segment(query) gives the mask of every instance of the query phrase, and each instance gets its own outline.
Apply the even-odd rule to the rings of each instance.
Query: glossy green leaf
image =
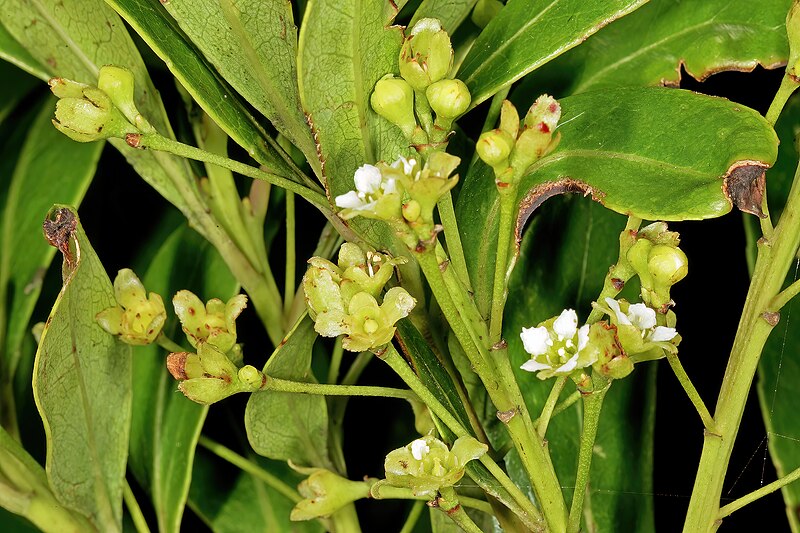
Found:
[[[176,391],[178,385],[166,370],[165,361],[166,352],[158,346],[150,345],[136,349],[133,367],[133,413],[131,425],[131,447],[129,466],[139,483],[150,492],[160,532],[178,532],[189,491],[195,447],[208,409],[187,399]],[[225,300],[234,295],[238,285],[213,247],[186,226],[182,226],[166,239],[148,267],[143,279],[147,291],[160,294],[168,307],[172,295],[180,289],[189,289],[205,300],[215,297]],[[167,329],[171,338],[179,341],[182,334],[174,319]]]
[[[45,0],[34,2],[19,0],[0,0],[0,21],[20,44],[43,65],[47,65],[47,73],[90,84],[96,84],[99,67],[108,64],[123,65],[133,72],[136,80],[135,101],[138,108],[162,134],[172,135],[163,104],[150,79],[144,64],[121,19],[101,0]],[[168,154],[132,149],[121,138],[108,141],[121,152],[141,176],[169,201],[181,209],[183,203],[169,176],[179,176],[187,181],[192,179],[187,162]]]
[[[190,494],[190,506],[215,533],[267,533],[282,532],[303,533],[324,531],[317,521],[297,522],[290,522],[288,518],[294,502],[262,481],[244,472],[230,471],[236,467],[213,459],[208,453],[201,449],[196,457]],[[296,485],[301,478],[287,467],[268,460],[252,458],[258,462],[259,466],[292,486]]]
[[[699,3],[676,0],[653,0],[636,12],[603,30],[574,51],[579,57],[580,67],[569,71],[572,80],[567,92],[576,93],[610,86],[633,85],[679,84],[682,66],[695,79],[702,80],[715,73],[726,70],[750,71],[758,64],[772,69],[786,62],[788,55],[785,18],[792,0],[771,0],[760,2],[755,10],[753,4],[728,0],[705,0]]]
[[[381,160],[392,161],[409,150],[400,130],[373,112],[369,104],[369,98],[376,82],[387,73],[398,72],[397,62],[402,38],[401,27],[390,25],[396,13],[389,3],[374,1],[368,2],[353,0],[316,0],[308,2],[300,34],[299,59],[300,92],[302,104],[308,115],[319,146],[319,156],[324,165],[323,174],[328,191],[332,197],[353,189],[353,174],[360,165]]]
[[[553,153],[535,163],[520,185],[520,200],[525,207],[519,224],[524,224],[528,212],[547,197],[564,192],[581,192],[592,196],[609,209],[645,219],[679,220],[712,218],[723,215],[733,208],[727,191],[737,179],[749,180],[757,176],[747,172],[772,165],[777,156],[777,137],[766,121],[754,111],[726,100],[674,89],[658,88],[626,88],[582,94],[562,99],[561,143]],[[497,244],[484,236],[496,234],[497,195],[491,170],[479,163],[468,176],[460,194],[457,207],[465,252],[479,308],[487,309],[494,268],[490,262]],[[738,172],[730,173],[738,165],[742,166]]]
[[[565,308],[574,308],[582,321],[591,310],[590,303],[599,293],[609,266],[617,259],[619,232],[625,227],[625,218],[607,210],[587,199],[574,196],[551,201],[536,214],[525,236],[519,262],[511,279],[504,325],[504,337],[509,344],[508,353],[524,398],[533,417],[538,417],[554,380],[541,381],[533,374],[520,370],[520,365],[528,359],[519,337],[522,327],[531,327],[559,313]],[[591,491],[584,518],[591,516],[595,527],[586,526],[587,531],[649,532],[654,530],[652,492],[653,415],[655,406],[654,369],[641,364],[628,378],[614,382],[605,399],[596,442],[590,482]],[[581,410],[576,406],[556,416],[550,423],[546,437],[560,483],[564,487],[574,487],[581,422]],[[517,483],[527,483],[523,469],[512,462],[510,472]],[[576,389],[570,382],[562,394],[562,399]],[[566,489],[565,498],[571,499],[570,489]]]
[[[45,69],[8,31],[3,24],[0,24],[0,58],[1,58],[34,76],[43,80],[50,78]]]
[[[38,84],[36,79],[8,62],[0,61],[0,79],[5,80],[0,89],[0,124],[12,113],[18,102],[33,90]],[[0,43],[0,51],[2,46]]]
[[[56,207],[53,213],[60,214],[60,233],[52,234],[65,254],[63,269],[64,284],[45,326],[36,356],[33,379],[34,395],[47,435],[47,472],[52,490],[63,504],[84,514],[99,531],[109,532],[122,530],[122,495],[128,448],[128,440],[131,412],[131,349],[103,330],[94,320],[97,313],[116,304],[112,285],[81,227],[73,209]]]
[[[504,87],[510,84],[578,44],[604,26],[638,8],[648,0],[611,0],[589,3],[583,0],[514,0],[507,5],[489,24],[477,39],[464,60],[456,76],[467,84],[473,99],[473,107],[490,97]]]
[[[414,15],[408,27],[413,27],[416,22],[423,18],[436,18],[441,22],[442,26],[451,36],[455,31],[470,14],[475,5],[478,0],[423,0]]]
[[[297,84],[296,51],[296,29],[294,25],[291,4],[284,0],[223,0],[212,2],[204,0],[174,0],[164,3],[164,7],[176,20],[181,28],[216,69],[244,98],[271,121],[278,131],[294,143],[310,161],[319,165],[315,145],[301,107]]]
[[[43,278],[56,250],[41,237],[43,217],[54,203],[80,204],[93,176],[103,145],[99,143],[77,145],[53,128],[51,122],[52,100],[48,99],[40,109],[24,144],[9,184],[8,194],[3,212],[2,235],[0,242],[0,305],[4,306],[6,321],[4,343],[0,345],[9,379],[14,375],[21,353],[22,337],[26,335],[30,318],[39,295]]]
[[[256,452],[271,459],[292,461],[297,464],[330,467],[327,442],[328,416],[324,396],[270,391],[262,391],[251,394],[245,413],[245,425],[249,442]],[[298,381],[313,381],[314,377],[310,370],[312,349],[317,336],[311,319],[305,315],[293,329],[270,357],[263,370],[267,375],[277,378]]]

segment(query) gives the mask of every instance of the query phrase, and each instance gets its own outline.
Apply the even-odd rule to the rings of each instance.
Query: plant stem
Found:
[[[540,415],[534,424],[537,429],[537,433],[541,439],[545,438],[546,433],[549,422],[552,416],[559,397],[568,379],[568,376],[562,376],[557,378],[550,392]]]
[[[770,303],[779,292],[800,244],[800,172],[797,172],[785,207],[771,239],[760,243],[755,268],[717,402],[714,419],[714,433],[706,432],[703,449],[684,527],[684,533],[702,533],[715,531],[723,482],[748,395],[764,345],[776,322],[768,315],[763,314],[769,310]]]
[[[576,403],[582,396],[580,391],[575,391],[562,402],[557,405],[556,406],[551,416],[551,419],[570,407]]]
[[[439,497],[435,500],[438,504],[439,509],[446,513],[446,515],[466,533],[482,533],[482,531],[466,513],[464,509],[459,502],[458,496],[452,486],[440,488]]]
[[[283,310],[285,320],[290,318],[290,314],[295,292],[296,251],[295,234],[295,228],[296,224],[295,215],[295,202],[294,193],[287,191],[285,196],[286,208],[286,249],[285,276]],[[287,332],[289,327],[287,324]]]
[[[422,512],[426,507],[425,503],[421,501],[416,501],[413,505],[409,514],[405,521],[403,526],[400,531],[400,533],[412,533],[416,524],[420,517]]]
[[[418,400],[417,394],[408,390],[377,386],[340,385],[290,381],[267,376],[261,390],[266,390],[305,394],[332,396],[362,396],[392,398],[408,400]]]
[[[296,182],[249,165],[190,146],[168,138],[156,133],[140,134],[130,140],[129,144],[138,148],[148,148],[173,154],[185,158],[213,164],[251,178],[263,180],[295,193],[299,195],[322,210],[329,210],[328,201],[322,193],[311,189]]]
[[[731,502],[722,507],[719,511],[718,520],[721,520],[734,512],[751,503],[799,479],[800,479],[800,468],[797,468],[788,474],[775,481]]]
[[[202,435],[198,439],[198,444],[202,446],[222,459],[232,464],[247,473],[262,481],[294,503],[298,503],[302,500],[301,496],[291,487],[279,478],[268,472],[253,462],[222,445]]]
[[[132,520],[135,528],[138,533],[151,533],[143,514],[130,487],[130,486],[126,479],[123,486],[123,498]]]
[[[374,487],[370,494],[374,499],[399,499],[414,500],[429,501],[431,497],[422,495],[415,495],[411,489],[402,487],[397,487],[381,484]],[[463,506],[475,509],[488,514],[493,514],[491,504],[484,500],[458,495],[458,500]]]
[[[604,397],[611,383],[604,382],[599,374],[594,374],[593,379],[595,391],[583,397],[584,410],[583,421],[583,428],[581,436],[576,480],[566,533],[579,533],[583,511],[583,502],[588,485],[594,445],[598,427]]]
[[[669,364],[694,407],[697,411],[701,419],[706,430],[712,432],[714,431],[714,420],[688,375],[683,367],[678,355],[673,353],[668,352],[666,356]]]
[[[780,86],[765,116],[766,120],[772,125],[774,126],[779,118],[780,114],[789,98],[798,87],[798,82],[787,73],[783,77]]]
[[[491,305],[489,333],[492,344],[500,341],[502,334],[502,323],[507,294],[507,281],[510,268],[509,261],[509,253],[514,235],[513,228],[516,208],[516,186],[509,184],[505,187],[498,187],[500,202],[500,215],[497,239],[497,248]]]
[[[327,379],[327,383],[332,384],[337,383],[344,351],[341,338],[339,336],[335,341],[332,353]]]
[[[156,338],[156,343],[162,348],[172,353],[178,353],[186,351],[186,349],[171,339],[162,331]]]
[[[769,304],[769,310],[772,312],[778,312],[792,299],[800,292],[800,280],[795,280],[792,284],[778,294]]]
[[[451,193],[449,191],[442,196],[438,203],[438,208],[442,224],[444,228],[444,235],[446,240],[448,253],[451,259],[451,264],[464,287],[471,292],[472,288],[466,265],[466,261],[460,236]]]

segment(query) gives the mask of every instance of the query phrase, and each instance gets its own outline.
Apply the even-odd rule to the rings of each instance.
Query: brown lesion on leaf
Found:
[[[722,191],[728,200],[742,211],[763,218],[768,217],[761,209],[765,187],[765,172],[769,165],[759,161],[739,161],[730,167],[723,177]]]
[[[49,244],[61,251],[67,264],[71,270],[75,267],[75,259],[70,248],[70,244],[77,226],[77,220],[74,213],[70,210],[66,208],[58,208],[51,212],[45,220],[43,224],[44,235]]]

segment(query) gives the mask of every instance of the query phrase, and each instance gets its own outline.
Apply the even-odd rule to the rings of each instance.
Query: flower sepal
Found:
[[[423,91],[434,82],[444,79],[452,67],[453,57],[453,51],[449,34],[443,29],[439,19],[425,18],[418,21],[412,28],[403,43],[399,57],[399,66],[400,74],[411,86],[415,91]]]
[[[241,293],[224,302],[214,297],[205,304],[194,294],[186,289],[177,292],[173,298],[173,306],[188,340],[192,346],[196,348],[199,342],[207,342],[215,346],[224,353],[233,349],[237,338],[235,321],[247,305],[247,297]]]
[[[161,296],[152,292],[148,296],[142,283],[133,271],[129,269],[120,269],[114,281],[114,289],[117,305],[103,310],[95,316],[99,325],[110,334],[118,336],[121,341],[133,345],[145,345],[154,342],[160,333],[166,320],[166,311]]]

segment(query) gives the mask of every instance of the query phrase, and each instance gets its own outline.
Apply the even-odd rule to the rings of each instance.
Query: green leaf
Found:
[[[758,65],[774,68],[785,63],[789,54],[784,20],[792,0],[772,0],[759,3],[757,10],[750,3],[725,0],[707,0],[697,3],[674,0],[654,0],[624,19],[602,30],[575,51],[580,58],[580,67],[571,71],[570,94],[611,86],[634,85],[679,84],[682,66],[695,79],[702,80],[715,73],[726,70],[750,71]]]
[[[423,18],[435,18],[440,21],[445,31],[452,35],[455,31],[470,14],[475,5],[478,0],[423,0],[417,9],[412,19],[408,25],[409,28],[413,27],[416,22]]]
[[[131,411],[131,349],[101,329],[94,320],[97,313],[116,304],[112,285],[81,227],[75,210],[59,206],[51,212],[49,219],[59,216],[57,231],[50,232],[51,240],[57,243],[65,256],[63,268],[64,284],[45,326],[36,356],[33,381],[34,395],[47,435],[47,472],[52,490],[63,504],[82,513],[99,531],[120,531],[122,519],[122,495],[128,448],[128,439]]]
[[[566,197],[551,201],[538,212],[525,236],[520,259],[511,279],[504,323],[504,337],[509,344],[508,353],[524,398],[533,417],[538,416],[554,381],[541,381],[532,374],[518,369],[528,358],[519,336],[522,327],[531,327],[546,319],[559,314],[564,308],[575,308],[582,320],[589,314],[591,301],[599,294],[608,268],[617,259],[619,234],[625,225],[625,218],[581,197]],[[584,516],[592,516],[597,529],[587,526],[586,531],[653,531],[652,473],[654,393],[654,369],[640,364],[628,378],[614,382],[605,399],[596,442],[591,475],[591,493],[586,502],[588,511]],[[565,487],[574,486],[581,421],[580,409],[574,407],[551,420],[546,437],[560,483]],[[520,464],[509,470],[516,483],[528,483]],[[561,399],[576,389],[569,383]],[[569,500],[571,495],[568,489],[564,496]]]
[[[0,346],[3,352],[4,380],[13,378],[20,357],[23,336],[27,334],[28,324],[40,292],[44,275],[55,254],[55,249],[42,238],[42,218],[54,203],[80,204],[93,176],[103,145],[99,143],[77,145],[53,128],[51,123],[52,99],[48,99],[40,109],[30,129],[11,178],[2,221],[2,238],[0,242],[0,301],[7,324],[0,324],[0,331],[5,327],[5,340]]]
[[[562,99],[561,143],[554,152],[535,163],[520,185],[520,200],[523,210],[518,223],[520,232],[531,211],[549,196],[565,192],[589,194],[609,209],[645,219],[679,220],[712,218],[730,212],[734,200],[744,209],[757,210],[757,202],[746,194],[751,184],[757,182],[762,170],[774,163],[777,153],[777,137],[767,122],[753,110],[725,100],[674,89],[658,88],[625,88],[581,94]],[[485,235],[496,235],[498,207],[496,188],[491,170],[480,162],[467,177],[458,200],[457,210],[464,248],[479,308],[486,312],[495,266],[490,263],[496,244],[495,238],[487,239]]]
[[[0,24],[0,57],[12,64],[34,76],[43,80],[47,80],[49,76],[43,66],[10,34],[3,24]],[[13,88],[14,84],[5,84],[5,88]]]
[[[270,120],[277,129],[302,151],[308,160],[319,167],[315,144],[301,108],[297,82],[296,54],[297,40],[290,1],[281,0],[222,0],[211,2],[204,0],[174,0],[163,4],[165,8],[177,21],[182,29],[217,70],[245,99]]]
[[[297,464],[331,468],[327,447],[328,415],[324,396],[268,391],[252,393],[245,410],[245,425],[249,442],[257,453],[271,459],[292,461]],[[317,337],[311,319],[304,315],[271,356],[262,370],[271,377],[299,381],[313,381],[314,377],[310,372],[312,348]]]
[[[106,64],[123,65],[131,70],[135,77],[135,103],[144,116],[163,134],[169,137],[172,133],[163,104],[150,79],[144,64],[121,19],[101,0],[43,0],[35,2],[20,0],[2,0],[0,7],[0,21],[17,41],[43,65],[47,65],[47,73],[90,84],[96,84],[99,67]],[[165,198],[179,208],[184,208],[182,200],[169,176],[179,176],[188,182],[193,182],[187,162],[169,154],[132,149],[121,138],[108,141],[122,153],[139,174]]]
[[[648,0],[609,0],[602,2],[587,2],[583,0],[514,0],[503,8],[484,30],[475,42],[463,62],[456,77],[466,83],[472,95],[472,108],[503,88],[580,43],[604,26],[638,8]]]
[[[213,460],[208,453],[201,449],[196,457],[190,494],[190,506],[215,533],[255,533],[290,532],[294,533],[321,532],[322,529],[317,521],[299,522],[289,522],[289,516],[294,502],[265,483],[244,472],[231,474],[232,465]],[[299,476],[284,465],[262,459],[257,461],[259,466],[292,485],[299,483]]]
[[[300,35],[299,57],[300,95],[319,146],[319,157],[324,164],[323,177],[331,198],[353,189],[353,173],[361,165],[382,160],[392,161],[410,150],[399,129],[372,111],[369,102],[369,97],[377,81],[386,74],[398,72],[397,62],[402,38],[401,27],[390,25],[396,13],[389,3],[374,1],[342,0],[308,1]]]
[[[207,413],[207,407],[194,403],[176,392],[177,384],[165,368],[165,351],[155,344],[136,349],[133,368],[133,413],[131,425],[131,447],[129,466],[139,483],[150,492],[157,518],[160,532],[178,532],[188,494],[196,443]],[[235,294],[238,286],[221,258],[210,244],[186,226],[182,226],[170,235],[150,263],[143,280],[146,290],[160,294],[168,306],[172,294],[181,289],[191,290],[205,300],[216,297],[226,300]],[[174,319],[167,331],[173,339],[182,334]]]

